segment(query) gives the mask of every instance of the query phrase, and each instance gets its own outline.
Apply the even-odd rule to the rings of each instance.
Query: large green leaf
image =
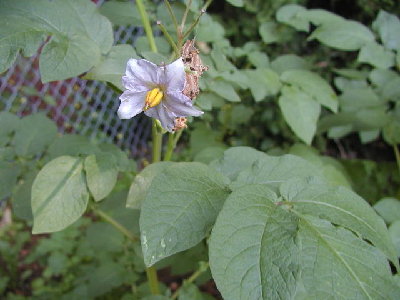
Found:
[[[103,199],[111,192],[115,185],[117,181],[118,174],[118,170],[115,157],[109,153],[101,153],[89,156],[85,159],[84,166],[86,174],[87,185],[95,201],[99,201]]]
[[[298,87],[289,87],[287,86],[282,89],[282,93],[279,99],[279,105],[285,120],[298,137],[307,144],[311,144],[313,138],[315,134],[321,109],[320,104],[314,100],[311,96],[303,92]]]
[[[300,31],[303,31],[308,32],[309,30],[309,21],[304,18],[304,14],[306,10],[305,8],[299,5],[293,4],[288,4],[284,6],[283,6],[277,11],[276,15],[276,19],[280,22],[284,23],[291,26]]]
[[[281,185],[280,190],[281,196],[291,204],[295,210],[303,214],[308,214],[320,217],[340,226],[350,229],[363,238],[370,241],[384,252],[386,256],[390,259],[398,266],[396,252],[391,242],[385,225],[382,219],[378,217],[376,213],[366,201],[350,190],[346,188],[340,187],[331,188],[320,184],[313,184],[304,180],[300,181],[296,179],[287,182]]]
[[[125,72],[127,61],[131,58],[138,58],[135,51],[131,45],[117,45],[112,47],[110,51],[106,56],[102,58],[101,62],[94,67],[84,78],[87,79],[106,81],[111,83],[121,89],[123,89],[121,79]]]
[[[378,32],[382,41],[386,48],[394,50],[396,49],[399,50],[400,48],[400,38],[399,34],[400,28],[400,21],[398,17],[394,14],[390,14],[383,10],[381,10],[378,15],[372,26],[374,30]]]
[[[138,174],[136,176],[130,187],[126,205],[128,207],[136,209],[140,209],[143,202],[146,197],[150,187],[153,180],[158,174],[163,172],[167,167],[172,165],[172,162],[160,162],[151,164],[144,169]]]
[[[301,90],[313,97],[315,101],[335,112],[337,111],[338,103],[336,95],[334,91],[328,83],[322,78],[317,74],[309,71],[301,70],[290,70],[281,74],[281,80],[288,84],[293,85],[297,87]]]
[[[98,153],[101,151],[94,143],[91,143],[87,137],[80,135],[70,134],[66,134],[54,140],[49,147],[47,152],[51,160],[59,156],[66,155],[76,156],[81,155],[88,155]]]
[[[235,180],[241,171],[252,166],[256,160],[267,157],[266,154],[253,148],[249,147],[240,147],[232,147],[228,149],[224,152],[222,157],[217,161],[214,162],[210,165],[226,176],[231,180]]]
[[[278,74],[273,71],[273,70],[265,68],[259,68],[254,70],[245,70],[244,73],[247,79],[247,84],[250,88],[252,94],[256,102],[262,101],[265,97],[277,94],[281,87],[281,83]]]
[[[250,185],[242,189],[235,191],[228,197],[212,231],[209,247],[210,265],[213,277],[224,299],[290,299],[295,295],[296,279],[299,275],[299,266],[296,256],[296,247],[294,240],[297,233],[297,218],[273,203],[278,199],[276,194],[264,186]]]
[[[225,299],[290,299],[294,298],[315,299],[398,299],[400,292],[391,274],[388,262],[378,249],[359,238],[350,231],[340,227],[336,227],[327,221],[314,216],[302,214],[290,205],[282,204],[276,194],[265,185],[249,185],[235,191],[228,197],[212,231],[209,248],[211,269],[218,288]]]
[[[267,184],[272,189],[277,190],[281,184],[293,178],[303,178],[312,176],[318,178],[322,181],[325,179],[320,168],[301,158],[293,155],[285,155],[278,157],[265,155],[265,156],[256,160],[248,167],[243,169],[238,175],[236,181],[231,184],[231,187],[235,189],[249,184]]]
[[[57,132],[57,128],[55,124],[43,114],[34,114],[24,118],[20,121],[19,126],[15,134],[14,141],[16,154],[20,156],[29,156],[37,154],[45,150],[45,149],[53,140],[56,136]]]
[[[42,42],[50,35],[50,39],[43,48],[41,52],[39,65],[43,82],[61,80],[78,75],[86,71],[99,62],[101,54],[107,53],[113,44],[113,36],[111,24],[108,20],[97,12],[95,4],[90,1],[82,0],[73,0],[69,1],[57,0],[52,1],[44,0],[31,1],[27,0],[0,0],[0,39],[1,43],[0,52],[0,72],[4,71],[11,66],[20,51],[26,56],[33,55]]]
[[[149,266],[166,257],[194,246],[203,239],[213,224],[229,192],[225,183],[225,179],[222,175],[211,168],[200,163],[176,163],[168,167],[161,173],[154,178],[142,207],[140,218],[141,241],[145,264]]]
[[[369,42],[373,42],[375,38],[373,34],[367,27],[360,23],[353,21],[342,20],[338,19],[330,22],[325,22],[320,26],[310,35],[309,40],[317,39],[322,43],[333,48],[350,51],[359,49],[367,43]]]
[[[10,195],[13,189],[17,182],[17,179],[20,173],[20,168],[17,164],[9,162],[0,161],[0,200]]]
[[[374,208],[378,213],[385,221],[386,223],[390,224],[396,221],[400,220],[400,200],[395,198],[391,198],[387,197],[388,198],[383,198],[378,201],[374,206]]]
[[[65,228],[77,220],[85,211],[89,200],[89,196],[83,171],[83,163],[82,159],[68,156],[61,156],[46,164],[38,174],[32,185],[32,208],[34,221],[32,233],[42,233],[59,231]]]
[[[107,17],[114,25],[121,25],[126,26],[131,25],[140,26],[142,25],[139,13],[136,8],[136,5],[132,2],[126,2],[110,1],[104,3],[100,8],[100,13]]]
[[[358,56],[357,60],[360,62],[370,63],[369,64],[378,68],[386,69],[394,66],[395,62],[395,56],[393,52],[389,50],[384,49],[384,47],[374,42],[372,42],[364,45],[361,49]]]

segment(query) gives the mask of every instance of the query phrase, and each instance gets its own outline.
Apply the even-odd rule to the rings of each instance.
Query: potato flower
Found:
[[[143,111],[148,116],[159,120],[163,128],[171,132],[175,125],[175,118],[194,116],[201,116],[203,112],[194,107],[190,98],[186,96],[182,93],[185,87],[185,72],[182,57],[170,64],[162,66],[158,66],[151,62],[144,59],[132,59],[128,60],[126,70],[126,75],[122,77],[122,83],[126,90],[123,93],[119,98],[121,101],[118,111],[118,116],[122,119],[130,119]]]

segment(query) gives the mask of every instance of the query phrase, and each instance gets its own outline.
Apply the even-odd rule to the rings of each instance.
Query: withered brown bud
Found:
[[[187,40],[183,46],[181,51],[181,55],[186,69],[187,70],[186,75],[186,85],[184,91],[183,89],[183,94],[190,98],[192,101],[196,98],[199,93],[199,80],[203,72],[208,70],[208,66],[204,66],[199,55],[199,50],[195,46],[195,40]]]
[[[173,128],[173,132],[181,130],[187,128],[187,123],[186,125],[187,119],[186,117],[177,117],[179,118],[175,118],[175,127]]]

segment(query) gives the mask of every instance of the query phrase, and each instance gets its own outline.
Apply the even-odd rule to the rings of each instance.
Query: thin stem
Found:
[[[212,3],[213,0],[208,0],[205,4],[202,9],[205,10],[207,10],[208,6]]]
[[[400,173],[400,153],[397,145],[393,145],[394,152],[395,154],[396,160],[399,170]]]
[[[137,242],[138,240],[139,239],[135,236],[125,227],[109,215],[103,211],[97,208],[92,207],[96,214],[97,214],[107,222],[113,226],[132,242]]]
[[[169,2],[169,0],[164,0],[164,2],[167,8],[171,18],[174,24],[175,29],[178,34],[178,23],[175,15],[172,10],[172,8]]]
[[[195,21],[190,27],[183,35],[183,39],[187,37],[193,30],[195,27],[199,22],[201,17],[205,12],[206,11],[202,9],[200,13],[200,14]]]
[[[148,15],[146,11],[143,3],[142,0],[136,0],[136,3],[144,28],[150,47],[151,51],[156,52],[157,52],[157,46],[156,46],[154,37],[152,29],[150,23]]]
[[[153,119],[152,126],[152,131],[153,143],[152,147],[153,153],[152,152],[153,163],[155,162],[159,162],[161,159],[161,152],[162,138],[162,134],[158,131],[157,120]]]
[[[178,58],[179,55],[179,50],[176,44],[171,36],[168,32],[163,24],[159,21],[158,20],[157,24],[171,46],[174,50],[175,53]]]
[[[159,286],[158,281],[157,274],[156,270],[154,266],[153,266],[146,268],[146,273],[149,283],[151,294],[155,295],[160,294]]]
[[[188,0],[188,5],[187,3],[186,7],[182,20],[180,28],[181,26],[181,32],[183,32],[187,17],[189,10],[192,4],[192,0]]]
[[[183,286],[186,284],[192,283],[203,273],[208,269],[209,265],[209,263],[207,262],[203,262],[200,264],[200,268],[194,273],[186,280],[184,282],[182,285]],[[177,299],[178,296],[180,292],[181,288],[179,288],[179,289],[175,291],[173,295],[172,294],[171,299]]]
[[[169,133],[168,139],[166,152],[164,156],[164,161],[170,161],[174,150],[179,139],[182,134],[183,130],[181,130],[175,133]]]

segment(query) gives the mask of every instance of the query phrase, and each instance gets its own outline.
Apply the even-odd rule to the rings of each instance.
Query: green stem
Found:
[[[155,295],[160,294],[159,286],[158,281],[157,274],[156,270],[154,266],[153,266],[146,268],[146,272],[149,283],[151,294]]]
[[[400,173],[400,153],[397,145],[393,145],[394,152],[395,154],[396,160],[399,170]]]
[[[209,263],[207,262],[201,262],[200,264],[200,268],[194,273],[186,280],[184,282],[182,285],[183,286],[186,284],[192,283],[203,273],[208,269],[209,265]],[[171,299],[177,299],[178,296],[180,292],[181,288],[179,288],[179,289],[175,291],[173,295],[172,294]]]
[[[164,2],[167,8],[171,18],[174,24],[175,29],[178,35],[178,23],[175,15],[172,10],[171,6],[169,2],[169,0],[164,0]]]
[[[183,35],[183,39],[184,39],[192,32],[195,27],[199,22],[201,17],[205,12],[206,11],[202,9],[200,13],[200,14],[195,21],[190,27]]]
[[[142,0],[136,0],[136,3],[144,28],[150,47],[151,51],[156,52],[157,52],[157,46],[156,46],[154,37],[152,29],[150,23],[148,15],[146,11],[143,3]]]
[[[168,139],[166,152],[164,156],[164,161],[170,161],[174,150],[179,139],[182,134],[183,130],[181,130],[175,133],[169,133]]]
[[[181,32],[183,32],[189,10],[192,4],[192,0],[188,0],[188,5],[187,3],[186,8],[182,19],[181,26]]]
[[[161,159],[161,153],[162,139],[162,135],[159,131],[157,127],[157,120],[153,119],[152,126],[152,131],[153,145],[152,149],[153,153],[152,152],[153,163],[155,162],[159,162]]]
[[[139,11],[144,28],[150,47],[153,52],[158,52],[153,33],[147,13],[143,4],[142,0],[136,0],[136,4]],[[153,146],[153,162],[160,161],[161,157],[161,153],[162,135],[157,128],[157,124],[154,118],[152,124]],[[157,273],[153,266],[146,269],[146,272],[152,294],[159,294]]]
[[[113,226],[132,242],[137,242],[138,240],[139,239],[135,236],[125,227],[109,215],[103,211],[97,208],[95,208],[93,207],[94,212],[100,216],[100,217]]]
[[[171,36],[161,22],[158,21],[157,24],[163,33],[169,43],[174,50],[176,57],[179,57],[179,50],[176,44]]]

